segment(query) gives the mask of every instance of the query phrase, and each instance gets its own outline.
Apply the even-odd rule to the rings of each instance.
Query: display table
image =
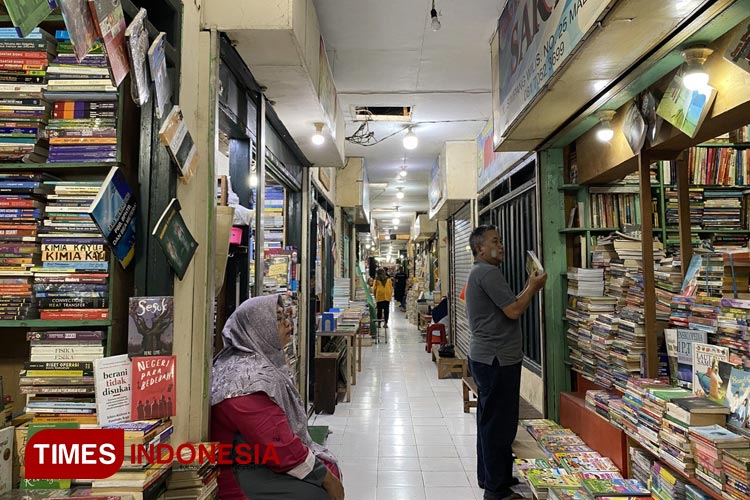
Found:
[[[359,330],[348,330],[346,331],[338,331],[326,332],[320,331],[316,332],[316,348],[315,352],[316,358],[333,358],[338,359],[343,355],[346,361],[346,393],[345,391],[346,402],[350,402],[351,398],[351,385],[356,384],[357,369],[355,369],[353,361],[353,356],[357,356],[357,363],[361,365],[361,336],[357,334]],[[342,347],[343,353],[340,349],[334,352],[322,352],[322,342],[323,338],[344,338],[345,342]],[[356,341],[357,346],[353,345]]]

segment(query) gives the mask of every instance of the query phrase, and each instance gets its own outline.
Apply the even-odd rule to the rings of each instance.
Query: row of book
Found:
[[[274,182],[267,182],[264,193],[263,220],[264,248],[281,248],[284,244],[284,216],[284,189],[281,185]]]
[[[696,185],[743,186],[750,185],[750,149],[739,149],[735,147],[713,147],[693,147],[688,150],[688,183]],[[677,163],[673,161],[663,161],[658,163],[663,184],[667,186],[676,184]],[[733,140],[739,143],[747,142],[746,134],[747,126],[736,131]],[[729,142],[731,138],[727,136],[724,142]]]

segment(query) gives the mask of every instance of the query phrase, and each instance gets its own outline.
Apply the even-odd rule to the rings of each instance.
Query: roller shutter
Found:
[[[451,331],[453,335],[455,344],[464,354],[468,353],[471,336],[464,302],[459,300],[459,296],[466,282],[473,263],[473,258],[469,246],[469,239],[473,228],[472,207],[470,202],[454,214],[450,222],[451,233],[450,260],[451,289],[450,310]]]

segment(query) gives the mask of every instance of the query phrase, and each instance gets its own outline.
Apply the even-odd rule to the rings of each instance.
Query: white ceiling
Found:
[[[420,145],[415,151],[406,151],[402,145],[403,132],[375,146],[367,147],[346,143],[346,156],[365,156],[370,183],[388,183],[388,187],[370,190],[373,209],[400,207],[402,214],[399,232],[407,232],[415,211],[428,211],[427,190],[430,171],[445,140],[474,140],[491,115],[491,80],[489,43],[505,0],[435,0],[442,27],[437,33],[430,30],[430,0],[314,0],[341,104],[345,113],[347,137],[353,133],[360,124],[352,122],[351,107],[355,105],[372,106],[414,106],[412,119]],[[405,123],[370,122],[370,130],[380,139],[403,128]],[[408,168],[407,182],[399,183],[395,180],[405,157]],[[392,219],[395,213],[376,211],[372,213],[375,219]],[[396,186],[404,186],[405,200],[396,200]]]

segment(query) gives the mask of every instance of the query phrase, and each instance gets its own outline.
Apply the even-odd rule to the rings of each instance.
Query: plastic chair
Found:
[[[446,332],[445,325],[440,323],[434,323],[427,326],[426,339],[426,353],[432,353],[432,345],[438,343],[436,340],[437,336],[436,332],[439,332],[439,343],[441,346],[447,344]]]

